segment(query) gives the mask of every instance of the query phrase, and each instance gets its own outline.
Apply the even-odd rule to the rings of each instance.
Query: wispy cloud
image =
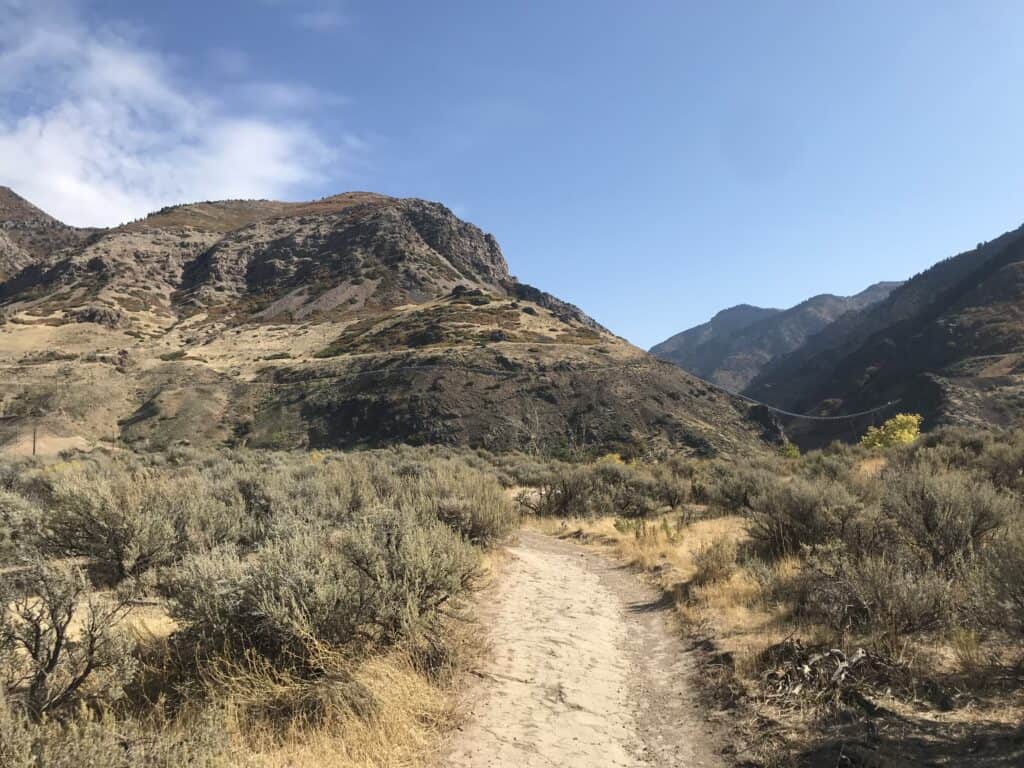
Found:
[[[49,212],[70,223],[110,225],[134,218],[167,204],[196,199],[284,197],[344,170],[347,157],[363,145],[351,136],[327,145],[313,128],[296,115],[317,101],[317,94],[309,88],[281,83],[246,85],[261,98],[250,98],[243,108],[181,81],[166,57],[145,50],[129,36],[99,30],[82,20],[71,1],[0,0],[0,113],[0,184],[7,184]]]
[[[346,18],[340,10],[333,7],[326,7],[298,12],[293,17],[295,24],[302,28],[318,31],[327,31],[335,29],[345,24]]]
[[[342,0],[261,0],[263,5],[284,10],[294,25],[304,29],[323,32],[333,30],[343,26],[348,22],[348,18],[342,9]]]
[[[319,108],[344,106],[348,101],[339,94],[296,83],[273,81],[248,82],[239,88],[239,95],[251,104],[267,110],[284,111],[309,110]]]

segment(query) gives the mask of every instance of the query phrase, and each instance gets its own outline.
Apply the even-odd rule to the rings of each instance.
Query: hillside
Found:
[[[791,354],[773,361],[747,389],[749,395],[794,410],[846,414],[898,398],[900,410],[923,412],[930,425],[942,423],[1020,425],[1024,409],[1024,227],[941,262],[894,290],[886,299],[863,310],[845,315]]]
[[[0,282],[23,268],[41,259],[49,257],[65,248],[77,245],[96,230],[75,228],[64,224],[44,212],[8,188],[0,185]]]
[[[760,308],[749,305],[740,305],[720,312],[708,322],[682,332],[651,348],[651,353],[730,391],[742,391],[758,374],[771,361],[798,348],[812,335],[818,332],[847,312],[863,308],[883,299],[899,284],[882,281],[853,296],[844,297],[827,294],[816,296],[786,310]]]
[[[746,451],[757,445],[764,429],[745,406],[617,338],[577,308],[512,278],[497,241],[437,203],[351,192],[309,203],[222,201],[170,207],[122,227],[90,233],[76,244],[35,256],[0,284],[0,363],[8,373],[0,386],[0,446],[24,452],[37,425],[40,445],[49,450],[117,441],[150,449],[188,443],[284,447],[353,447],[397,443],[440,443],[553,452],[646,448],[665,444],[705,453]]]

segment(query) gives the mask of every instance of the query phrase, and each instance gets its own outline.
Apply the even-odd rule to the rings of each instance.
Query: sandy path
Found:
[[[694,700],[687,683],[693,661],[673,629],[669,611],[656,602],[656,594],[629,571],[577,546],[525,531],[511,550],[511,562],[504,568],[494,602],[483,610],[493,649],[469,724],[457,738],[444,764],[458,768],[578,768],[653,766],[715,767],[724,765],[713,746],[712,726]]]

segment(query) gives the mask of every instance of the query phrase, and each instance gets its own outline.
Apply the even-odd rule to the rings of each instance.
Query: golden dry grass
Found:
[[[324,719],[316,724],[293,722],[284,734],[275,733],[269,728],[259,729],[248,713],[263,697],[296,696],[299,692],[285,681],[260,676],[249,670],[233,684],[221,677],[223,686],[218,695],[225,710],[225,724],[240,761],[261,768],[370,768],[413,768],[430,764],[443,733],[450,728],[456,713],[449,693],[427,680],[404,654],[396,653],[371,659],[359,665],[353,675],[354,683],[364,688],[374,703],[372,713],[360,714],[339,707],[325,714]]]
[[[785,606],[771,604],[761,583],[747,570],[738,567],[727,579],[696,586],[690,584],[697,572],[695,558],[700,551],[721,538],[741,544],[748,539],[746,519],[738,516],[727,516],[678,525],[676,516],[669,515],[647,521],[640,534],[616,527],[614,518],[566,521],[531,519],[529,525],[551,535],[574,536],[612,549],[618,558],[652,574],[661,589],[674,597],[677,612],[688,623],[704,627],[713,635],[720,649],[734,657],[738,673],[753,671],[754,658],[767,646],[779,642],[794,632],[793,620]],[[796,560],[788,559],[771,566],[783,576],[797,568]],[[822,630],[812,626],[800,626],[803,636],[816,637]]]
[[[679,525],[677,515],[668,515],[631,527],[610,518],[572,521],[530,518],[526,524],[547,534],[576,539],[607,549],[618,558],[647,572],[663,592],[672,596],[677,614],[699,634],[713,639],[717,651],[732,658],[732,680],[757,698],[762,651],[790,637],[798,637],[809,645],[838,642],[833,631],[796,619],[790,607],[772,596],[766,584],[790,582],[800,568],[799,558],[789,557],[755,568],[739,566],[726,578],[698,586],[694,577],[698,574],[697,553],[722,537],[741,545],[748,540],[747,521],[734,515]],[[903,660],[929,674],[941,673],[982,679],[996,668],[1009,669],[1018,661],[1011,643],[984,642],[974,632],[961,630],[917,639],[903,650]],[[1024,692],[981,697],[971,706],[947,711],[923,708],[920,702],[881,690],[878,704],[899,715],[940,728],[969,728],[973,725],[1017,727],[1024,716]],[[813,708],[778,711],[764,702],[755,706],[759,714],[782,723],[791,736],[805,736],[815,729]],[[857,470],[870,477],[884,469],[884,459],[868,459]],[[846,637],[841,642],[856,645],[870,642],[870,638]],[[751,717],[749,728],[754,734],[756,718]]]

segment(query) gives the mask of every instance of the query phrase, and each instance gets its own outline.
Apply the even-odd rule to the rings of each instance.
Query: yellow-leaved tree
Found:
[[[881,427],[870,426],[860,441],[861,445],[868,448],[878,449],[907,444],[914,442],[920,436],[920,427],[923,420],[922,416],[918,414],[897,414],[883,423]]]

